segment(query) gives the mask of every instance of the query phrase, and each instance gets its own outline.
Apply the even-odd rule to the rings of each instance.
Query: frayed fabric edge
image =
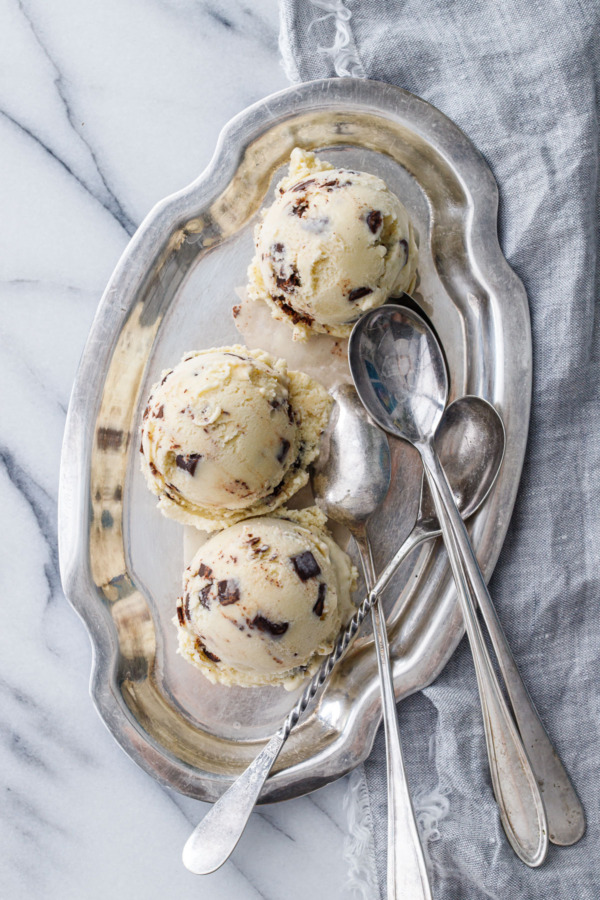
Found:
[[[345,5],[343,0],[309,0],[312,6],[324,13],[320,17],[316,14],[308,26],[309,33],[316,24],[332,19],[335,26],[333,42],[329,47],[317,45],[316,52],[330,57],[335,75],[345,77],[368,78],[361,61],[350,24],[352,13]],[[282,59],[282,66],[286,75],[291,82],[301,82],[300,73],[294,57],[290,36],[292,32],[292,23],[286,17],[285,3],[280,3],[280,23],[279,48]]]
[[[378,882],[373,835],[373,823],[368,789],[363,765],[360,765],[349,775],[347,789],[343,805],[348,821],[348,833],[344,841],[343,857],[347,865],[347,876],[344,895],[355,900],[380,900],[380,891]]]

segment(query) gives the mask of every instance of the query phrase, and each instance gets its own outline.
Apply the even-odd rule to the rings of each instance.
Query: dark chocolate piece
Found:
[[[291,214],[298,216],[300,218],[302,218],[308,209],[309,205],[307,200],[298,200],[291,208]]]
[[[290,558],[296,572],[298,576],[303,582],[320,574],[321,570],[314,556],[311,551],[306,551],[294,557]]]
[[[313,323],[314,319],[309,315],[297,312],[293,307],[288,304],[283,296],[272,296],[272,299],[284,314],[288,316],[295,325],[301,322],[305,323],[309,328]]]
[[[278,287],[288,293],[295,293],[296,288],[301,286],[301,280],[297,269],[293,264],[290,268],[290,275],[285,275],[282,268],[279,274],[275,274],[275,280]]]
[[[280,447],[276,456],[278,463],[282,464],[290,448],[290,441],[282,437]]]
[[[318,597],[313,607],[313,612],[319,617],[323,615],[324,609],[324,604],[327,591],[327,585],[323,582],[319,584],[318,593]]]
[[[182,626],[185,624],[184,611],[182,606],[178,605],[176,609],[177,611],[177,616],[179,624]]]
[[[207,658],[212,661],[216,663],[220,662],[220,658],[215,655],[209,651],[199,638],[196,638],[195,642],[195,646],[196,650],[202,654]]]
[[[204,608],[209,609],[210,607],[209,597],[212,587],[212,583],[203,587],[199,593],[199,602]]]
[[[161,405],[158,409],[155,414],[155,418],[160,419],[164,418],[164,404],[161,404]]]
[[[304,190],[308,187],[316,182],[316,179],[312,178],[298,183],[293,186],[289,189],[292,192],[296,192]]]
[[[366,222],[371,232],[375,234],[378,232],[382,225],[383,220],[382,213],[377,210],[372,210],[366,217]]]
[[[218,599],[221,604],[226,606],[238,602],[240,595],[238,583],[233,579],[219,581],[217,585],[218,591]]]
[[[402,267],[404,267],[408,261],[408,257],[409,253],[408,243],[406,239],[402,239],[399,241],[399,245],[404,248],[405,257],[404,262]]]
[[[262,632],[277,637],[281,636],[289,629],[289,622],[284,622],[276,623],[271,621],[265,617],[257,614],[254,619],[249,623],[251,627],[255,627]]]
[[[208,566],[203,563],[201,563],[198,570],[198,576],[205,578],[211,578],[212,574],[212,569]]]
[[[362,287],[354,289],[349,293],[348,298],[350,302],[354,302],[372,293],[373,292],[371,288],[364,286],[366,287]]]
[[[177,467],[187,472],[192,476],[194,476],[198,462],[202,458],[201,454],[193,453],[188,456],[182,455],[176,455],[176,463]]]

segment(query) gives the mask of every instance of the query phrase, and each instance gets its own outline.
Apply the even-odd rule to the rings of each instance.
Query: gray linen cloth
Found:
[[[545,866],[532,872],[517,860],[504,838],[491,789],[473,666],[465,640],[437,682],[398,707],[410,783],[425,831],[435,900],[499,899],[596,900],[600,897],[600,755],[598,750],[600,595],[600,428],[599,323],[597,265],[599,2],[589,0],[281,0],[281,50],[291,80],[350,75],[392,82],[421,96],[452,118],[474,142],[492,168],[500,188],[499,235],[504,254],[526,286],[532,315],[534,358],[533,407],[528,449],[517,505],[490,589],[524,678],[585,806],[589,828],[583,840],[572,848],[551,848]],[[380,734],[366,771],[375,824],[375,841],[380,887],[385,884],[385,751]]]

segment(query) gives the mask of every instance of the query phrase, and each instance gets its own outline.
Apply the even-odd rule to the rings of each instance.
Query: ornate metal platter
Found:
[[[204,801],[217,798],[277,727],[297,696],[276,688],[242,689],[213,686],[176,655],[172,618],[184,561],[180,527],[159,515],[137,467],[139,413],[152,382],[187,351],[239,341],[231,314],[235,288],[245,283],[245,271],[252,254],[252,227],[294,145],[321,150],[330,161],[381,175],[407,206],[420,233],[420,282],[415,297],[434,324],[446,352],[451,376],[451,398],[476,393],[495,403],[504,419],[508,440],[504,464],[493,492],[471,526],[483,571],[490,575],[500,551],[516,495],[525,447],[530,407],[531,345],[528,308],[524,288],[501,254],[496,231],[497,187],[488,167],[461,131],[435,108],[405,91],[382,83],[339,78],[300,85],[270,97],[243,112],[225,127],[210,166],[191,186],[161,202],[144,221],[117,266],[99,306],[73,390],[63,447],[59,518],[61,569],[65,592],[89,630],[94,648],[91,692],[101,716],[124,750],[159,781]],[[369,754],[380,717],[376,662],[367,631],[355,643],[311,713],[288,741],[261,798],[267,802],[303,794],[348,772]],[[463,632],[442,545],[432,542],[405,562],[386,598],[398,698],[430,683],[445,665]],[[399,473],[373,532],[379,562],[387,561],[413,526],[418,497],[407,497]]]

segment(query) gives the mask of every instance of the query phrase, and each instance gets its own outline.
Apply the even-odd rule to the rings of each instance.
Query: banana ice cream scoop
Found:
[[[332,402],[324,387],[303,372],[288,372],[284,361],[275,359],[262,351],[233,346],[187,354],[175,368],[164,373],[161,382],[153,387],[144,413],[141,431],[141,465],[149,487],[159,498],[159,507],[165,515],[197,528],[212,531],[248,517],[272,511],[296,493],[308,481],[307,466],[317,457],[319,438],[327,424]]]
[[[350,592],[355,588],[356,572],[349,558],[324,529],[325,517],[315,508],[299,511],[282,510],[277,515],[250,519],[232,526],[210,538],[200,549],[184,573],[182,596],[178,601],[176,618],[180,655],[199,668],[212,683],[247,686],[273,684],[292,689],[317,668],[321,657],[329,653],[341,628],[354,613]]]
[[[293,325],[295,339],[304,339],[313,331],[340,337],[348,336],[355,321],[367,310],[383,304],[392,293],[412,290],[415,284],[418,251],[413,227],[406,209],[380,178],[368,173],[336,168],[297,147],[292,153],[288,175],[277,185],[275,202],[267,209],[255,231],[255,255],[248,272],[250,298],[267,302],[274,317]]]

